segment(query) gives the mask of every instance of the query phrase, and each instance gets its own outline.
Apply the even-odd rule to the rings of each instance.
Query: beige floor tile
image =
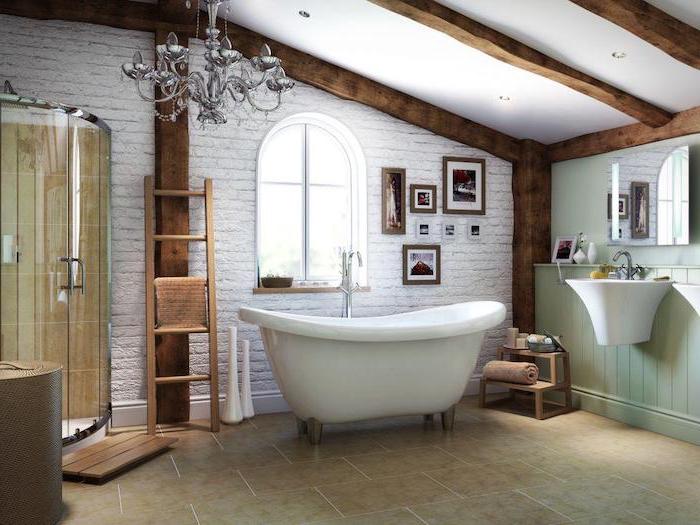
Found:
[[[456,441],[460,442],[473,440],[462,429],[462,425],[456,425],[455,429],[451,431],[443,431],[439,422],[437,421],[427,424],[417,421],[413,421],[406,424],[390,426],[389,428],[385,427],[367,431],[367,435],[371,437],[387,449],[396,450],[426,446],[440,445]]]
[[[697,470],[690,470],[680,467],[653,467],[645,465],[632,463],[623,469],[619,469],[619,476],[627,480],[671,498],[677,499],[694,498],[700,498],[700,476]]]
[[[332,459],[321,461],[279,465],[253,469],[242,469],[241,474],[257,494],[268,492],[291,490],[317,486],[366,479],[353,466],[341,459]]]
[[[452,492],[422,474],[411,474],[406,476],[337,484],[318,487],[321,492],[346,516],[393,509],[416,504],[445,501],[457,498]]]
[[[339,518],[317,522],[313,522],[313,525],[423,525],[425,524],[408,509],[403,508],[394,510],[378,512],[362,515]]]
[[[116,484],[110,484],[99,486],[90,485],[81,483],[63,482],[64,521],[92,519],[96,523],[102,520],[110,519],[120,513],[119,496]]]
[[[552,509],[574,519],[611,514],[623,510],[631,510],[636,511],[644,506],[662,505],[671,500],[619,478],[612,477],[605,479],[574,481],[551,486],[543,490],[536,488],[525,489],[521,491]]]
[[[339,513],[332,507],[318,491],[311,489],[286,492],[257,497],[249,496],[243,499],[224,498],[202,502],[194,505],[197,516],[202,525],[211,524],[223,524],[228,523],[238,525],[258,524],[262,525],[283,524],[287,525],[317,521],[340,517]]]
[[[428,505],[415,506],[410,508],[429,525],[463,525],[468,524],[491,525],[540,525],[568,523],[569,519],[541,505],[521,494],[511,492],[466,498],[447,502]]]
[[[512,461],[514,462],[487,464],[475,464],[464,467],[431,471],[425,474],[454,491],[465,496],[471,496],[508,491],[516,489],[540,486],[548,486],[560,482],[556,478],[520,461]]]
[[[638,515],[632,513],[627,511],[621,511],[621,512],[599,516],[590,517],[578,519],[572,523],[576,525],[649,525],[649,522],[647,522]]]
[[[381,452],[387,450],[371,437],[350,433],[323,435],[323,442],[319,445],[311,445],[306,437],[292,437],[274,442],[274,446],[287,458],[292,462],[301,461],[310,461],[362,454]]]
[[[371,479],[394,476],[416,472],[420,472],[464,465],[459,460],[443,451],[433,447],[421,447],[404,450],[353,456],[345,458]]]
[[[524,440],[513,437],[503,438],[497,436],[490,440],[484,440],[456,441],[440,445],[440,448],[457,457],[467,463],[495,463],[510,460],[518,460],[522,458],[526,458],[533,450],[532,443]]]
[[[660,504],[649,503],[630,509],[636,514],[658,525],[696,525],[700,524],[700,501],[696,498],[689,499],[677,500]]]

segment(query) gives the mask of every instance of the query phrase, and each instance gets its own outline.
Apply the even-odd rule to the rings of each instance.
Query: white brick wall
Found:
[[[470,300],[487,299],[500,300],[508,306],[507,326],[511,321],[511,296],[513,212],[510,163],[436,135],[359,104],[348,102],[300,83],[279,111],[266,116],[258,113],[238,126],[233,122],[221,130],[201,130],[192,125],[190,167],[192,187],[201,186],[203,177],[214,178],[218,298],[222,380],[225,376],[226,327],[237,322],[237,309],[242,305],[337,316],[342,302],[338,294],[252,296],[255,279],[255,169],[257,148],[268,130],[282,118],[303,111],[317,111],[341,120],[357,136],[367,158],[369,251],[366,255],[372,291],[355,296],[355,313],[359,316],[389,314],[417,308]],[[0,16],[0,79],[10,79],[17,91],[84,107],[104,119],[112,127],[113,287],[112,393],[114,401],[145,398],[143,259],[143,212],[142,177],[154,172],[152,104],[141,102],[130,83],[120,82],[119,67],[139,47],[147,60],[152,60],[153,34],[88,25]],[[448,219],[464,231],[459,239],[443,243],[442,286],[404,287],[401,278],[401,244],[417,240],[412,236],[387,236],[380,234],[380,171],[384,166],[406,167],[408,183],[441,183],[443,155],[460,155],[486,158],[488,182],[487,216],[475,218],[454,216]],[[257,391],[276,389],[256,328],[243,324],[240,336],[252,340],[252,388]],[[202,370],[207,359],[202,337],[193,337],[193,370]],[[479,366],[492,356],[502,336],[500,329],[488,333]],[[468,224],[481,224],[481,239],[476,243],[463,234]],[[201,206],[194,205],[192,231],[201,229]],[[201,254],[191,253],[192,273],[203,271]],[[421,217],[441,221],[441,215]]]

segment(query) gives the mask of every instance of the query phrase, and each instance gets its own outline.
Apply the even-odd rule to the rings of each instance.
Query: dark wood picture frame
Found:
[[[630,211],[629,207],[630,203],[629,194],[619,194],[619,198],[624,201],[624,208],[627,213],[619,215],[619,220],[628,220],[630,215],[629,212]],[[608,220],[612,220],[612,194],[608,192]]]
[[[443,202],[442,206],[444,214],[482,215],[486,215],[486,166],[485,159],[470,158],[464,157],[443,157],[443,174],[442,183]],[[480,164],[481,168],[481,206],[479,209],[469,210],[450,208],[450,201],[448,198],[451,184],[448,184],[449,176],[448,170],[450,162],[464,162]],[[479,193],[478,187],[475,192]]]
[[[409,197],[410,201],[410,212],[418,214],[437,214],[437,205],[436,201],[437,197],[437,185],[417,184],[411,184],[410,187]],[[431,203],[430,208],[425,207],[419,209],[416,205],[416,199],[418,191],[432,191]]]
[[[650,194],[649,187],[649,183],[645,182],[632,182],[630,190],[631,210],[630,230],[632,239],[645,239],[650,237],[650,226],[649,222],[650,218],[650,204],[649,200]],[[640,202],[640,196],[644,195],[646,203],[644,211],[642,210],[646,226],[645,231],[641,232],[637,231],[638,221],[638,217]]]
[[[382,168],[382,213],[381,217],[383,234],[394,234],[398,235],[406,233],[406,170],[402,168]],[[398,213],[398,218],[399,226],[392,226],[389,222],[388,218],[389,210],[389,201],[391,197],[390,192],[392,191],[396,193],[397,189],[400,195],[394,195],[394,199],[398,204],[399,208]],[[397,188],[396,181],[399,180]]]
[[[403,247],[403,285],[437,285],[441,284],[441,246],[438,244],[405,244]],[[408,256],[410,250],[435,251],[435,260],[434,279],[423,279],[411,280],[408,271]]]

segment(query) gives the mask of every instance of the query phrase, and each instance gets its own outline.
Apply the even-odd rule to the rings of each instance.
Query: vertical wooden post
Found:
[[[159,189],[189,189],[189,144],[188,117],[186,109],[175,122],[163,121],[156,117],[155,122],[155,187]],[[168,335],[158,337],[156,345],[157,376],[189,375],[189,335]],[[163,423],[188,421],[190,405],[188,383],[157,385],[158,410],[157,421]],[[156,201],[156,232],[163,234],[189,234],[189,199],[157,199]],[[155,247],[155,276],[188,276],[188,242],[169,241],[160,243]],[[163,11],[162,22],[178,22],[171,19],[171,12],[175,3],[171,0],[160,0],[159,6]],[[169,31],[159,28],[156,32],[156,44],[165,42]],[[157,104],[160,111],[167,114],[172,111],[172,102]],[[183,44],[187,45],[188,33],[181,33],[177,36]],[[184,2],[178,2],[180,9],[184,9]]]
[[[535,331],[535,263],[550,262],[551,228],[551,167],[545,146],[533,140],[522,140],[520,148],[520,158],[514,165],[512,184],[513,188],[514,208],[513,261],[512,301],[513,305],[513,323],[523,331],[530,332]]]

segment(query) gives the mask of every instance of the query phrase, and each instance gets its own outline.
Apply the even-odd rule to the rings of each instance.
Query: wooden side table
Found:
[[[479,404],[481,408],[486,407],[486,384],[492,384],[508,388],[511,396],[515,396],[515,391],[520,391],[533,393],[535,402],[535,418],[541,420],[572,411],[572,402],[570,360],[568,352],[561,351],[548,353],[534,352],[530,350],[503,347],[497,351],[497,360],[503,360],[505,355],[509,356],[510,360],[521,361],[529,361],[535,363],[537,359],[545,359],[549,361],[550,378],[544,379],[539,379],[535,384],[529,385],[490,380],[482,378],[480,382],[480,395]],[[564,393],[565,399],[564,406],[545,412],[544,393],[549,391],[560,391]],[[560,379],[558,375],[558,360],[562,361],[564,377]]]

